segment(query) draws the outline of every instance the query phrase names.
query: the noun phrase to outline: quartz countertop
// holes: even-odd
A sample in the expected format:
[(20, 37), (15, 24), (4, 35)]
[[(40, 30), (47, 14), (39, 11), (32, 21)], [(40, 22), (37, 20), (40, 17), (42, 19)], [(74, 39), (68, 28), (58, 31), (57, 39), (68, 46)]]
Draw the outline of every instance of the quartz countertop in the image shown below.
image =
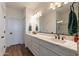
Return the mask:
[(54, 44), (58, 44), (56, 45), (62, 46), (69, 49), (73, 50), (77, 52), (77, 43), (73, 42), (75, 41), (68, 40), (64, 39), (66, 40), (59, 40), (54, 38), (54, 36), (50, 37), (52, 36), (47, 36), (39, 34), (26, 34), (34, 37), (35, 37), (48, 42)]

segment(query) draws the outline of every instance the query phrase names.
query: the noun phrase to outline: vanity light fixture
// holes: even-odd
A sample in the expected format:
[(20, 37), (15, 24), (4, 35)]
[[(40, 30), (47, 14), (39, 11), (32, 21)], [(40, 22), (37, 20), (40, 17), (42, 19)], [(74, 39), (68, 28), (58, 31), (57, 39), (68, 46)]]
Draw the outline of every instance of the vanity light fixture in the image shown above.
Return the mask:
[(51, 3), (50, 4), (50, 9), (56, 10), (54, 9), (59, 8), (61, 7), (65, 4), (68, 4), (68, 2), (53, 2)]
[(59, 2), (52, 2), (54, 3), (50, 3), (50, 9), (51, 9), (55, 10), (57, 7), (61, 7), (63, 5)]
[(59, 21), (56, 22), (58, 23), (62, 23), (64, 21), (61, 20)]

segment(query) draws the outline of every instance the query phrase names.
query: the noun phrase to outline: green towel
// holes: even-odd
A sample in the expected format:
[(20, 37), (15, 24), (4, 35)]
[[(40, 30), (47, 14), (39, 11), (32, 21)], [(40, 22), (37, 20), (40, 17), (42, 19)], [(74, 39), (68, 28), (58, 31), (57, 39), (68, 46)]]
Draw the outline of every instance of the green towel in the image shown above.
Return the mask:
[[(72, 35), (75, 33), (77, 33), (78, 29), (77, 31), (78, 27), (77, 20), (77, 17), (74, 11), (74, 7), (72, 5), (73, 10), (71, 9), (70, 12), (69, 17), (68, 30), (69, 34)], [(71, 5), (70, 7), (71, 8)]]

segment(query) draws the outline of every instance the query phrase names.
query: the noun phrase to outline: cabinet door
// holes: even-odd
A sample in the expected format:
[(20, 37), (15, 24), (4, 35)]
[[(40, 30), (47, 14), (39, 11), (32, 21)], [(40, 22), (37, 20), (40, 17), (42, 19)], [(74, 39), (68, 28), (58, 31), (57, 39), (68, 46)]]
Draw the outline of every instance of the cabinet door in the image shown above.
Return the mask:
[(57, 56), (57, 54), (44, 47), (40, 46), (40, 53), (39, 51), (40, 56)]
[(55, 44), (51, 43), (41, 40), (40, 39), (40, 44), (45, 47), (52, 51), (54, 51), (57, 55), (62, 56), (73, 56), (77, 54), (76, 51), (63, 47)]
[(27, 42), (28, 44), (27, 39), (28, 39), (27, 36), (28, 35), (26, 35), (24, 43), (25, 43), (25, 47), (27, 47)]
[(5, 32), (4, 34), (5, 26), (5, 20), (4, 15), (5, 17), (4, 11), (5, 13), (4, 9), (5, 5), (4, 7), (4, 3), (1, 2), (0, 5), (0, 55), (3, 55), (5, 51)]

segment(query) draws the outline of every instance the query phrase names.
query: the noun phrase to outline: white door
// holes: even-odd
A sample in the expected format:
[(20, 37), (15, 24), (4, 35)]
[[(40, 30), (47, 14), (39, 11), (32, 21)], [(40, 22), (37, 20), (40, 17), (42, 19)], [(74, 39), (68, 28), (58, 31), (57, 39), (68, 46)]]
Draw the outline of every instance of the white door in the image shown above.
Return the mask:
[(0, 55), (3, 55), (5, 51), (5, 32), (4, 34), (5, 28), (5, 17), (4, 19), (5, 13), (5, 9), (4, 11), (5, 7), (4, 5), (6, 5), (4, 3), (0, 3)]
[(24, 40), (24, 35), (25, 31), (24, 33), (25, 29), (24, 31), (24, 25), (25, 23), (23, 19), (16, 18), (12, 17), (14, 18), (10, 17), (8, 17), (7, 20), (7, 46), (18, 44), (23, 44)]

